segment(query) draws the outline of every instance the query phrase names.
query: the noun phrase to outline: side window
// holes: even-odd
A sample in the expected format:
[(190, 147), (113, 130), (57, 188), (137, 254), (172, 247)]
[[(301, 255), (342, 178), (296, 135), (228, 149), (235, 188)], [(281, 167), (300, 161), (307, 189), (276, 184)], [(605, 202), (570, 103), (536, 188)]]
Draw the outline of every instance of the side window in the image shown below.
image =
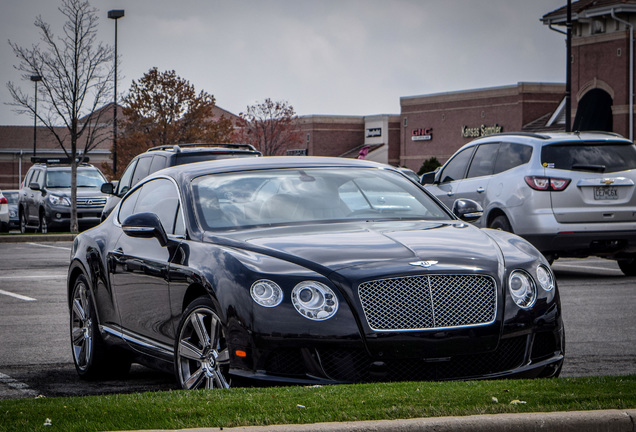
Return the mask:
[(525, 164), (529, 162), (532, 155), (533, 148), (527, 145), (515, 143), (502, 143), (496, 159), (494, 170), (495, 174), (508, 170), (517, 166)]
[(442, 183), (463, 179), (465, 175), (467, 166), (474, 151), (474, 147), (470, 147), (457, 154), (449, 161), (439, 177)]
[(130, 187), (135, 185), (149, 174), (150, 165), (153, 157), (139, 157), (136, 168), (133, 177)]
[(38, 183), (40, 186), (41, 187), (45, 186), (42, 184), (44, 179), (42, 173), (44, 172), (43, 171), (39, 169), (34, 171), (33, 178), (29, 181), (31, 182)]
[(25, 178), (23, 185), (23, 187), (28, 188), (30, 183), (32, 182), (33, 175), (35, 171), (36, 170), (29, 170)]
[(490, 143), (486, 144), (483, 144), (478, 147), (473, 158), (466, 178), (468, 178), (492, 175), (493, 173), (495, 162), (500, 143)]
[(134, 170), (137, 164), (137, 160), (133, 160), (128, 166), (123, 173), (119, 182), (117, 189), (117, 195), (121, 197), (126, 194), (131, 187), (131, 182)]
[(165, 156), (161, 155), (155, 155), (152, 159), (151, 166), (150, 164), (149, 174), (157, 171), (166, 167), (167, 163), (167, 159)]
[(137, 200), (134, 209), (134, 213), (150, 212), (156, 214), (159, 218), (167, 234), (175, 234), (175, 222), (177, 215), (177, 211), (179, 208), (179, 201), (177, 189), (171, 181), (164, 179), (157, 179), (152, 181), (145, 183)]
[(123, 223), (126, 219), (128, 217), (134, 213), (135, 205), (138, 199), (142, 189), (141, 187), (134, 192), (128, 196), (122, 202), (120, 208), (118, 217), (120, 223)]

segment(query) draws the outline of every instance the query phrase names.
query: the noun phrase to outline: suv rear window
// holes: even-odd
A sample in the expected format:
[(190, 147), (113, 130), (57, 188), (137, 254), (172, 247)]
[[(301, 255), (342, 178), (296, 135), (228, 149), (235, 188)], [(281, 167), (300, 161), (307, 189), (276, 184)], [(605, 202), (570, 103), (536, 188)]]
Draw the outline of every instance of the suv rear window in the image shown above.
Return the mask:
[(597, 172), (605, 173), (623, 171), (632, 169), (636, 169), (636, 148), (633, 144), (625, 143), (612, 143), (584, 142), (586, 143), (568, 144), (559, 144), (547, 145), (542, 148), (541, 159), (542, 164), (546, 167), (567, 170)]

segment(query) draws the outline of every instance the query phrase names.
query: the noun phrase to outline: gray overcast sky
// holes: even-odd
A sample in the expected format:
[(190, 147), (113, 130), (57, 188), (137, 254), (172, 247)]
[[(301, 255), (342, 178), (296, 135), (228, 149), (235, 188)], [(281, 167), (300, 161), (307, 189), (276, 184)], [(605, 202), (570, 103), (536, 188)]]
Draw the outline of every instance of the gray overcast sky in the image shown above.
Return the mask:
[[(515, 84), (519, 82), (565, 82), (565, 37), (540, 23), (541, 16), (566, 4), (566, 0), (184, 0), (94, 0), (90, 3), (100, 11), (99, 37), (107, 44), (114, 45), (114, 22), (106, 17), (109, 9), (125, 9), (125, 16), (118, 23), (119, 79), (120, 94), (127, 92), (131, 83), (156, 65), (161, 71), (174, 69), (179, 76), (190, 81), (198, 91), (203, 90), (214, 95), (218, 106), (237, 114), (250, 105), (268, 98), (288, 101), (299, 115), (325, 114), (350, 115), (398, 114), (400, 97)], [(7, 40), (29, 47), (40, 39), (33, 22), (39, 14), (60, 36), (64, 19), (57, 9), (61, 2), (57, 0), (0, 0), (0, 125), (32, 125), (32, 116), (15, 114), (6, 104), (9, 97), (6, 87), (8, 81), (18, 82), (25, 92), (33, 91), (33, 82), (22, 82), (13, 67), (16, 61)]]

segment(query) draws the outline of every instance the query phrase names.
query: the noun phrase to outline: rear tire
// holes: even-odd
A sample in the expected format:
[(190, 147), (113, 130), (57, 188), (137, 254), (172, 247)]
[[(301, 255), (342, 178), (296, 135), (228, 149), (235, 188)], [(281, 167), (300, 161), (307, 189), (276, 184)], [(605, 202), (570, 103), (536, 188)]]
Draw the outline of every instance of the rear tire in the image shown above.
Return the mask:
[(114, 351), (109, 351), (100, 334), (98, 322), (90, 289), (85, 277), (81, 275), (76, 281), (73, 290), (70, 307), (70, 334), (73, 359), (77, 372), (81, 379), (91, 380), (122, 376), (128, 373), (131, 363), (126, 353), (121, 353)]
[(617, 260), (619, 267), (625, 276), (636, 276), (636, 256), (633, 255), (628, 258), (622, 259)]
[(26, 215), (23, 211), (20, 215), (20, 230), (22, 234), (26, 233), (27, 231), (27, 222)]
[(500, 230), (508, 232), (513, 233), (513, 231), (510, 223), (508, 219), (505, 215), (499, 215), (493, 219), (489, 225), (489, 228), (494, 229)]

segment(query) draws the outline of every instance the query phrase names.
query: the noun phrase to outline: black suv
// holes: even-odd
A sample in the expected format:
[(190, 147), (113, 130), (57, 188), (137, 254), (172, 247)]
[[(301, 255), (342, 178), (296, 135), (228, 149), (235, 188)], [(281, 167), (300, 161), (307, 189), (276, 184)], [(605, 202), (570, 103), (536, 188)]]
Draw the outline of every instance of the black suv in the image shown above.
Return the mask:
[(247, 144), (205, 143), (194, 143), (154, 147), (135, 157), (129, 164), (124, 171), (119, 182), (107, 183), (103, 184), (101, 188), (102, 192), (110, 195), (102, 211), (101, 220), (105, 220), (124, 195), (136, 184), (142, 179), (150, 174), (167, 167), (196, 162), (220, 159), (247, 157), (258, 157), (263, 155), (251, 145)]
[[(54, 159), (32, 158), (34, 164), (28, 171), (19, 191), (18, 208), (21, 233), (26, 232), (29, 227), (46, 234), (51, 229), (66, 231), (70, 229), (71, 200), (71, 168), (70, 161), (66, 159)], [(106, 202), (107, 196), (99, 191), (106, 179), (99, 169), (87, 163), (81, 163), (77, 169), (77, 210), (78, 224), (84, 229), (99, 224), (102, 209)]]

